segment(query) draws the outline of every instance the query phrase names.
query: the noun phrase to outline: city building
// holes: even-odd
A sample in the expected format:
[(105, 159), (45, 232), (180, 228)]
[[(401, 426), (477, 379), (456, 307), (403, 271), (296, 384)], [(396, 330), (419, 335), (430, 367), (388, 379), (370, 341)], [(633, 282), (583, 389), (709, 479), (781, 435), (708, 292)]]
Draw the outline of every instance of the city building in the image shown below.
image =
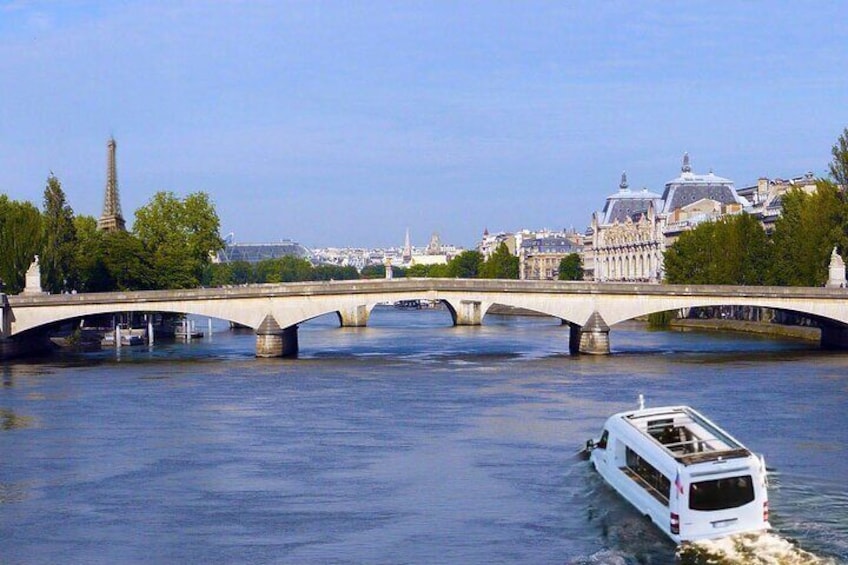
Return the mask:
[(499, 232), (495, 234), (490, 234), (487, 228), (485, 228), (481, 240), (477, 246), (477, 250), (482, 256), (485, 261), (497, 250), (501, 243), (505, 243), (511, 254), (516, 255), (518, 246), (516, 234), (505, 232)]
[(288, 256), (306, 259), (311, 259), (311, 252), (299, 243), (289, 240), (283, 240), (273, 243), (235, 243), (230, 235), (225, 243), (225, 247), (213, 258), (213, 262), (220, 263), (227, 263), (239, 261), (243, 261), (254, 264), (269, 259), (276, 259)]
[(660, 211), (664, 207), (661, 196), (644, 188), (635, 192), (631, 191), (628, 184), (626, 173), (622, 173), (618, 192), (608, 197), (602, 211), (594, 213), (584, 241), (584, 279), (600, 281), (660, 281), (662, 272), (662, 254), (665, 248)]
[(769, 179), (761, 176), (756, 185), (740, 188), (736, 192), (751, 203), (750, 213), (758, 219), (765, 230), (769, 235), (773, 232), (775, 223), (782, 210), (782, 200), (784, 195), (791, 190), (797, 188), (809, 194), (815, 192), (817, 185), (813, 172), (807, 172), (807, 174), (787, 180), (779, 178)]
[(584, 240), (584, 271), (586, 280), (660, 282), (663, 278), (663, 252), (685, 231), (692, 229), (701, 222), (714, 220), (725, 215), (738, 213), (751, 208), (750, 202), (736, 191), (733, 181), (716, 175), (711, 171), (705, 175), (692, 172), (688, 153), (684, 155), (680, 175), (666, 183), (662, 196), (644, 189), (634, 192), (629, 189), (626, 174), (622, 174), (618, 193), (608, 196), (604, 209), (594, 214)]
[(519, 266), (519, 278), (523, 280), (556, 280), (559, 276), (559, 266), (563, 258), (575, 253), (582, 254), (582, 237), (574, 231), (550, 232), (546, 230), (529, 237), (523, 236), (518, 250)]
[(726, 215), (740, 213), (752, 205), (737, 193), (732, 180), (717, 176), (711, 171), (706, 175), (693, 173), (690, 166), (688, 154), (685, 153), (680, 175), (666, 184), (663, 196), (663, 207), (661, 215), (665, 223), (664, 230), (666, 247), (672, 245), (682, 232), (690, 230), (702, 222), (715, 220)]

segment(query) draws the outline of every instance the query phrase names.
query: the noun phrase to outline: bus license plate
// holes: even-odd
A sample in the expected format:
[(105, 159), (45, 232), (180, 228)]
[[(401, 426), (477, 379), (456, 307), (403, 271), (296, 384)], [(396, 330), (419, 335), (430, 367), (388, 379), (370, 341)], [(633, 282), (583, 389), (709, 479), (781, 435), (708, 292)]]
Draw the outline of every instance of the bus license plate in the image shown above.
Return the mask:
[(710, 522), (714, 528), (721, 528), (726, 527), (736, 522), (738, 520), (735, 518), (731, 519), (728, 519)]

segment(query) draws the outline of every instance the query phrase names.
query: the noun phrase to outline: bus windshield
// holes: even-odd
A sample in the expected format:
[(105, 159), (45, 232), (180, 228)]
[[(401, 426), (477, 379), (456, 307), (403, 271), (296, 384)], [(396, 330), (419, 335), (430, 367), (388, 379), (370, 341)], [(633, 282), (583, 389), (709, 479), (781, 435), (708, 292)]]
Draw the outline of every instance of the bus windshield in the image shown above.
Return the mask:
[(692, 483), (689, 490), (689, 508), (693, 510), (706, 511), (713, 511), (739, 507), (752, 502), (755, 498), (752, 477), (748, 475)]

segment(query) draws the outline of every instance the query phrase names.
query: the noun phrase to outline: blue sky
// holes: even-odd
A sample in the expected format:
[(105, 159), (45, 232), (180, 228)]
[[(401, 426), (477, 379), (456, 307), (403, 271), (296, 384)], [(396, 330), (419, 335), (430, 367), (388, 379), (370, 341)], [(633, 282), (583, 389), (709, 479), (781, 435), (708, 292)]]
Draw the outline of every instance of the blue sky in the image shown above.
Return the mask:
[(388, 2), (246, 1), (0, 1), (0, 193), (39, 204), (50, 171), (60, 179), (75, 213), (99, 216), (102, 207), (107, 140), (114, 134), (118, 144), (118, 177), (126, 220), (158, 190), (207, 191), (217, 206), (224, 234), (232, 231), (240, 242), (294, 239), (308, 246), (400, 246), (408, 226), (415, 244), (424, 246), (434, 230), (447, 242), (472, 247), (482, 232), (547, 227), (584, 229), (626, 170), (631, 187), (658, 191), (678, 173), (683, 152), (689, 151), (695, 172), (713, 170), (743, 186), (763, 176), (825, 175), (832, 145), (848, 123), (848, 2), (673, 2), (396, 1)]

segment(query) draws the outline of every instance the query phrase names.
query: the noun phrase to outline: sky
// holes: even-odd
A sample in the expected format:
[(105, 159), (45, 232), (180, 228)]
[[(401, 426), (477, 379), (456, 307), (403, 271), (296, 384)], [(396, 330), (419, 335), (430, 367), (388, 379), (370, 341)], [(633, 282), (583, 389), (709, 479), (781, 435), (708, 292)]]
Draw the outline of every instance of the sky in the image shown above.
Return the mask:
[(0, 194), (40, 205), (48, 174), (56, 174), (75, 213), (99, 217), (103, 207), (108, 139), (114, 135), (122, 210), (128, 224), (157, 191), (209, 193), (221, 220), (221, 233), (244, 243), (292, 239), (308, 246), (402, 246), (407, 227), (414, 245), (424, 246), (435, 231), (443, 242), (473, 248), (486, 227), (491, 232), (547, 228), (584, 230), (627, 171), (630, 187), (662, 192), (665, 183), (679, 174), (683, 153), (688, 151), (694, 172), (715, 172), (743, 187), (762, 177), (826, 176), (832, 146), (848, 124), (848, 2), (600, 1), (287, 1), (283, 0), (151, 1), (0, 0)]

